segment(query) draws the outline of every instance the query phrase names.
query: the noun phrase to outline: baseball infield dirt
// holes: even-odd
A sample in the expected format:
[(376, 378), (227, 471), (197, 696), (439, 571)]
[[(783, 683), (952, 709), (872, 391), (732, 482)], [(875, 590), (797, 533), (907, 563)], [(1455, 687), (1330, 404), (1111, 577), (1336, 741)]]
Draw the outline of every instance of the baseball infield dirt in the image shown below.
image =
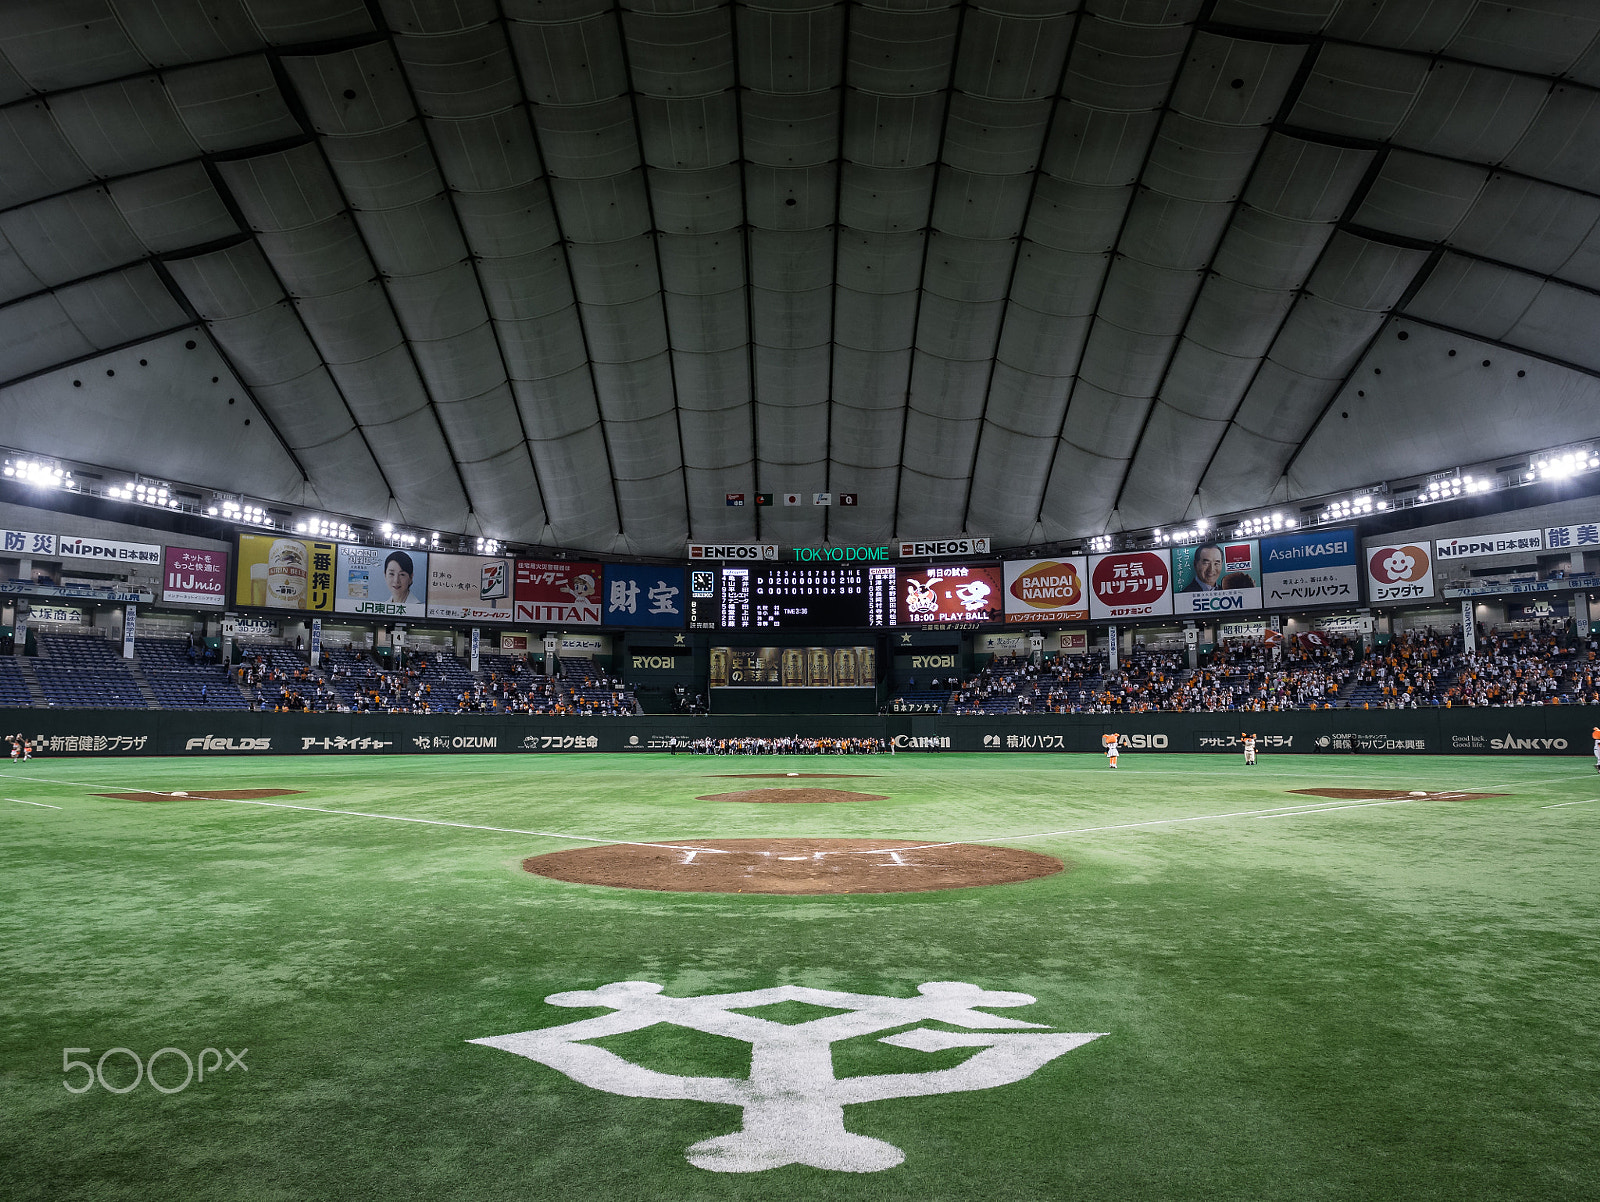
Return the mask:
[[(1390, 800), (1407, 799), (1416, 796), (1415, 791), (1392, 789), (1372, 789), (1329, 787), (1289, 790), (1294, 794), (1337, 799)], [(1506, 794), (1494, 793), (1448, 791), (1436, 791), (1417, 796), (1416, 800), (1470, 800), (1506, 796)]]
[(99, 796), (122, 800), (145, 802), (166, 802), (188, 800), (248, 800), (300, 794), (301, 790), (279, 789), (258, 789), (232, 790), (189, 789), (185, 796), (175, 797), (171, 794), (155, 791), (108, 793), (95, 794)]
[(678, 844), (615, 844), (560, 851), (525, 859), (523, 867), (532, 873), (568, 882), (660, 891), (802, 895), (916, 892), (1020, 882), (1061, 872), (1066, 866), (1054, 857), (1014, 848), (967, 844), (920, 844), (909, 840), (788, 838), (712, 840)]
[(775, 773), (719, 774), (714, 774), (715, 779), (823, 779), (868, 778), (870, 774), (803, 773)]
[(696, 800), (748, 803), (830, 803), (884, 800), (886, 796), (832, 789), (812, 787), (777, 789), (756, 789), (697, 796)]

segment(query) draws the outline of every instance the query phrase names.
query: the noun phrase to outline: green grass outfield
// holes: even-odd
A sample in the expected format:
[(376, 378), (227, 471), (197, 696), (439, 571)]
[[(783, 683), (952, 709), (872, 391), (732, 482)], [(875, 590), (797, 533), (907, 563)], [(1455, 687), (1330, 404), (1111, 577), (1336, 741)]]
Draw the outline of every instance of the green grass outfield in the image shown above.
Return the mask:
[[(1093, 756), (700, 757), (523, 756), (46, 760), (7, 769), (0, 806), (0, 1198), (21, 1199), (1184, 1199), (1591, 1199), (1600, 1194), (1600, 807), (1600, 781), (1588, 759), (1267, 756), (1248, 772), (1238, 758), (1126, 754), (1115, 774)], [(1062, 1031), (1107, 1033), (1008, 1086), (846, 1106), (845, 1126), (904, 1150), (903, 1165), (871, 1174), (792, 1166), (755, 1173), (710, 1173), (687, 1162), (688, 1145), (740, 1128), (732, 1105), (617, 1097), (517, 1055), (465, 1042), (603, 1014), (548, 1006), (546, 995), (627, 980), (657, 981), (674, 997), (792, 985), (911, 997), (922, 982), (952, 980), (1035, 995), (1036, 1005), (1002, 1012)], [(1060, 856), (1072, 871), (1021, 884), (940, 893), (790, 898), (608, 890), (533, 877), (519, 861), (575, 841), (606, 841), (809, 835), (991, 840)], [(245, 1065), (174, 1092), (66, 1092), (62, 1049), (93, 1062), (108, 1048), (247, 1049)], [(660, 1024), (602, 1044), (640, 1065), (679, 1075), (744, 1076), (749, 1045)], [(847, 805), (744, 806), (694, 801), (694, 795), (756, 785), (712, 774), (784, 770), (868, 773), (870, 780), (814, 783), (888, 794), (886, 801)], [(212, 801), (124, 802), (91, 796), (98, 790), (300, 788), (289, 804), (512, 829), (496, 831)], [(885, 1046), (879, 1034), (833, 1045), (838, 1076), (949, 1069), (970, 1053)], [(1507, 792), (1503, 799), (1370, 805), (1289, 796), (1287, 789), (1322, 786)], [(103, 1067), (110, 1086), (131, 1082), (133, 1063), (117, 1053)], [(184, 1073), (171, 1053), (156, 1070), (170, 1088)]]

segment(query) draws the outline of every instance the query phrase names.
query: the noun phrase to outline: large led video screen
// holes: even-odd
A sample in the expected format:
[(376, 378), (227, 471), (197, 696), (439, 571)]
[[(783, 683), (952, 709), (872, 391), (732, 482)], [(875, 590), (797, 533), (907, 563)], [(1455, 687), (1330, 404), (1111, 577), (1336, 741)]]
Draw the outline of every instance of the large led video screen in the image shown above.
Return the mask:
[(720, 624), (723, 629), (804, 629), (889, 625), (894, 585), (894, 568), (886, 566), (835, 566), (768, 565), (722, 568), (720, 582)]
[(976, 623), (1000, 621), (1003, 611), (1003, 567), (998, 564), (980, 565), (932, 565), (918, 568), (902, 567), (896, 570), (895, 625), (913, 625), (952, 623)]

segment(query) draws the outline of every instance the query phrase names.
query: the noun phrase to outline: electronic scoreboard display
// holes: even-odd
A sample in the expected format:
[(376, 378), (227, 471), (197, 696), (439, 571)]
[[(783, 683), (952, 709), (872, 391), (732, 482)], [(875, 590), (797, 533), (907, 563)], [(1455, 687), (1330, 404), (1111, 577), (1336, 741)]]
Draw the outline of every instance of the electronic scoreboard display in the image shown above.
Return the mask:
[(688, 626), (689, 630), (716, 630), (719, 625), (718, 586), (719, 569), (712, 567), (691, 567), (688, 572), (689, 581)]
[(895, 573), (892, 566), (829, 566), (763, 565), (747, 567), (721, 567), (718, 604), (721, 629), (804, 629), (838, 627), (882, 627), (894, 623)]

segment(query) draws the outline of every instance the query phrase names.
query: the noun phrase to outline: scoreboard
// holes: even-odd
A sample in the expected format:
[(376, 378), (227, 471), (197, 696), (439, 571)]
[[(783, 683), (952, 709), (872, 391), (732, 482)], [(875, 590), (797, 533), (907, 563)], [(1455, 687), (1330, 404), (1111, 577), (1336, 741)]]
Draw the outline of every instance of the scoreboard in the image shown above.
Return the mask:
[[(894, 619), (895, 569), (889, 566), (827, 566), (763, 565), (720, 568), (718, 584), (718, 620), (721, 629), (806, 629), (836, 627), (879, 627), (891, 625)], [(691, 587), (691, 603), (696, 595)]]
[(714, 567), (691, 566), (688, 573), (689, 581), (688, 626), (689, 630), (716, 630), (719, 624), (718, 585), (719, 570)]

